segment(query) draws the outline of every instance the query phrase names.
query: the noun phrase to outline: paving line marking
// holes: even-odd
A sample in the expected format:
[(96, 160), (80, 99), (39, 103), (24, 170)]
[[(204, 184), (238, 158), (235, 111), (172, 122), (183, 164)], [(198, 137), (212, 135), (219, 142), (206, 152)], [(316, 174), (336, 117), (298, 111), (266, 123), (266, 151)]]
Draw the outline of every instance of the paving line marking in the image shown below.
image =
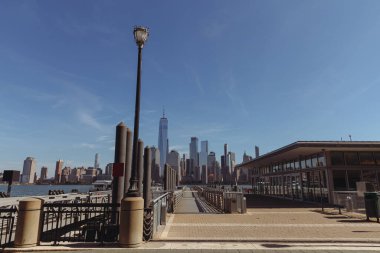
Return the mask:
[(165, 228), (161, 235), (160, 234), (160, 238), (167, 238), (168, 236), (168, 235), (170, 228), (173, 224), (173, 222), (175, 214), (171, 214), (171, 215), (168, 221), (165, 226)]
[[(233, 227), (285, 227), (370, 227), (379, 228), (380, 231), (380, 226), (377, 224), (262, 224), (230, 223), (217, 223), (213, 224), (197, 223), (172, 223), (173, 219), (172, 220), (172, 216), (169, 220), (171, 224), (169, 225), (175, 227), (180, 227), (184, 226), (189, 227)], [(165, 226), (168, 227), (168, 224)], [(166, 229), (167, 228), (165, 228), (164, 233)]]

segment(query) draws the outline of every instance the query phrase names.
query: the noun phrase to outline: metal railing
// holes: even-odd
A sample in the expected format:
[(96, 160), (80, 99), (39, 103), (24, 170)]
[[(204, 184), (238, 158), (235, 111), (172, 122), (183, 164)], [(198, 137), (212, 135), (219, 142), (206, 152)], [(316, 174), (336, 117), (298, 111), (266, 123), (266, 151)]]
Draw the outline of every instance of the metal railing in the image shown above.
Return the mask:
[(153, 219), (153, 237), (156, 232), (157, 232), (160, 225), (166, 225), (166, 215), (169, 206), (170, 192), (168, 192), (158, 197), (152, 201)]
[(364, 197), (358, 196), (357, 191), (334, 191), (333, 194), (333, 204), (336, 205), (342, 206), (348, 211), (352, 211), (360, 213), (365, 213), (365, 202)]
[(120, 204), (102, 203), (44, 203), (41, 220), (41, 242), (53, 242), (55, 246), (59, 242), (65, 241), (72, 242), (114, 242), (118, 241), (119, 229), (119, 212), (116, 211)]
[(0, 247), (2, 248), (13, 245), (15, 233), (16, 226), (16, 222), (17, 210), (14, 206), (10, 208), (4, 208), (0, 209)]
[(183, 191), (182, 190), (178, 190), (178, 191), (173, 192), (173, 210), (173, 214), (180, 203), (182, 199), (183, 195)]

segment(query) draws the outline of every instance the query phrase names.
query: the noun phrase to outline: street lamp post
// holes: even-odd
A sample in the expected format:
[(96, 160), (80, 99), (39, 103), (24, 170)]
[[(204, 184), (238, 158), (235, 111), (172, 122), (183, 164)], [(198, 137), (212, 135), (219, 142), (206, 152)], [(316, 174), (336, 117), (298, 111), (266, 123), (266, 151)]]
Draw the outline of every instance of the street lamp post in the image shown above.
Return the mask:
[(148, 39), (149, 31), (147, 28), (140, 26), (136, 26), (134, 29), (134, 35), (135, 41), (138, 47), (138, 60), (137, 77), (136, 92), (135, 113), (133, 139), (132, 169), (130, 181), (130, 186), (127, 193), (127, 196), (132, 197), (139, 197), (140, 195), (138, 187), (138, 179), (137, 175), (138, 167), (137, 169), (138, 163), (138, 150), (139, 128), (139, 123), (140, 103), (141, 81), (141, 73), (142, 53), (142, 49), (147, 39)]
[[(138, 47), (138, 58), (137, 79), (135, 113), (132, 159), (131, 176), (129, 188), (125, 198), (121, 202), (119, 238), (119, 243), (121, 247), (133, 248), (141, 246), (143, 235), (144, 204), (144, 199), (140, 196), (139, 186), (138, 184), (139, 180), (138, 177), (143, 175), (138, 175), (138, 164), (139, 152), (141, 159), (142, 155), (138, 150), (139, 142), (139, 124), (140, 102), (141, 78), (141, 61), (142, 49), (148, 37), (148, 29), (140, 26), (134, 28), (134, 35), (136, 43)], [(140, 141), (140, 146), (143, 145)]]

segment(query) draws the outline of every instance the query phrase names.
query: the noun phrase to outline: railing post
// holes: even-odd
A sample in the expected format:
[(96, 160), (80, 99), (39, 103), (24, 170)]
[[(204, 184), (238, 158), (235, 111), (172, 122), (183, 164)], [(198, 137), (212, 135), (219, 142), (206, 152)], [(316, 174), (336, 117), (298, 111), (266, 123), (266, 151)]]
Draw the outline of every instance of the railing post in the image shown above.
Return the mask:
[(35, 198), (30, 198), (19, 201), (19, 211), (16, 228), (15, 240), (14, 244), (16, 248), (34, 247), (38, 245), (40, 240), (40, 231), (41, 233), (40, 225), (41, 225), (40, 221), (41, 217), (43, 200)]

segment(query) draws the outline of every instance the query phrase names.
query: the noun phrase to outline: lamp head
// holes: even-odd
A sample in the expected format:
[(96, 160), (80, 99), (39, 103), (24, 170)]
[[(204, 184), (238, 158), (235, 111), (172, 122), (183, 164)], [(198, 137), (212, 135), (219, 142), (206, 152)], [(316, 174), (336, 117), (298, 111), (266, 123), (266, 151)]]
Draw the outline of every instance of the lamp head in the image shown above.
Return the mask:
[(149, 34), (149, 29), (141, 26), (136, 26), (134, 29), (134, 37), (137, 45), (142, 48), (144, 45), (144, 44), (148, 38)]

